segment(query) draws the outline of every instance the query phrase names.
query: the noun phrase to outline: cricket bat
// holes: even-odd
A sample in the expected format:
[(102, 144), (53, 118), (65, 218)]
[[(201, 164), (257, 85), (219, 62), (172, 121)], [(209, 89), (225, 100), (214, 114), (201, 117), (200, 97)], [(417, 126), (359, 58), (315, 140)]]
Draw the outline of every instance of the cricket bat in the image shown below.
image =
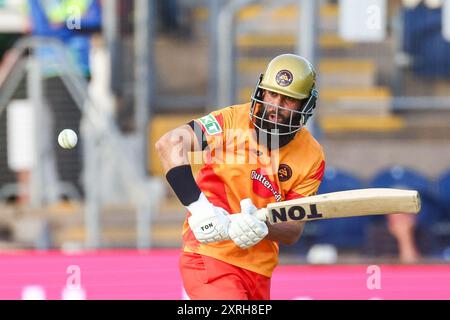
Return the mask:
[(404, 213), (417, 214), (421, 208), (419, 193), (414, 190), (406, 190), (387, 188), (371, 188), (369, 189), (359, 189), (329, 193), (302, 198), (274, 203), (270, 203), (266, 208), (259, 209), (256, 214), (257, 218), (263, 221), (267, 221), (273, 224), (291, 221), (307, 221), (348, 217), (389, 214), (392, 213)]

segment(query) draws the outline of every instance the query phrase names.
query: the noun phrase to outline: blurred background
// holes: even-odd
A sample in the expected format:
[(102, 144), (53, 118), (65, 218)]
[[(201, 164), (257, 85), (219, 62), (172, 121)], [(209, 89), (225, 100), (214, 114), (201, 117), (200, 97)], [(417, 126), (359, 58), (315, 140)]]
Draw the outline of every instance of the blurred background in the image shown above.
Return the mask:
[[(302, 239), (295, 246), (281, 246), (281, 263), (364, 263), (368, 261), (403, 263), (449, 263), (450, 257), (450, 0), (320, 0), (203, 0), (76, 0), (56, 1), (34, 0), (0, 0), (0, 248), (51, 250), (180, 248), (184, 209), (168, 187), (153, 145), (162, 134), (201, 115), (228, 105), (249, 101), (258, 77), (272, 58), (281, 53), (299, 53), (313, 62), (318, 72), (319, 100), (316, 117), (309, 128), (324, 147), (327, 169), (319, 193), (359, 188), (386, 187), (420, 190), (423, 211), (416, 217), (400, 215), (340, 219), (308, 223)], [(79, 142), (75, 149), (65, 150), (57, 145), (58, 132), (69, 127), (79, 134)]]

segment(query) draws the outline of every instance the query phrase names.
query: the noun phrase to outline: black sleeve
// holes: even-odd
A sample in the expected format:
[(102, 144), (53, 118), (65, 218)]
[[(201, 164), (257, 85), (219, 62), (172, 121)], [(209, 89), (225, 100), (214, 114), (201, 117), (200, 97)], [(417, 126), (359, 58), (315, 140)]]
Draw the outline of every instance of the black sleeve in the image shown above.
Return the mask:
[(201, 146), (202, 150), (205, 150), (208, 145), (206, 138), (202, 129), (200, 125), (198, 125), (198, 123), (193, 120), (188, 123), (188, 124), (192, 129), (194, 132), (196, 136), (200, 146)]

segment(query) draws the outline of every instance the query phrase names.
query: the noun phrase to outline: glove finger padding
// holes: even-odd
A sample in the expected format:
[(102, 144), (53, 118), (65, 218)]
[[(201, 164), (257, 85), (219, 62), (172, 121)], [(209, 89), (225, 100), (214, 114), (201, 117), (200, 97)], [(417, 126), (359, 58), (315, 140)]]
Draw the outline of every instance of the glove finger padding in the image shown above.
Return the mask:
[(255, 217), (251, 215), (245, 215), (244, 218), (247, 224), (252, 231), (259, 237), (264, 237), (266, 236), (268, 232), (268, 228), (266, 224)]
[(246, 217), (250, 215), (247, 214), (242, 214), (241, 219), (238, 219), (236, 222), (237, 225), (240, 229), (243, 235), (248, 235), (248, 237), (253, 237), (255, 234), (246, 220)]
[(266, 224), (258, 220), (253, 214), (257, 212), (257, 208), (252, 203), (251, 199), (247, 198), (240, 201), (241, 213), (231, 215), (230, 218), (231, 221), (229, 226), (228, 233), (231, 239), (235, 244), (244, 249), (247, 249), (261, 241), (268, 233), (268, 229)]
[(229, 235), (231, 239), (235, 242), (235, 244), (244, 249), (248, 248), (251, 244), (252, 243), (250, 239), (247, 235), (242, 229), (238, 223), (231, 223), (230, 226), (229, 231)]
[(235, 221), (231, 223), (230, 224), (228, 232), (228, 233), (231, 239), (238, 244), (237, 242), (239, 242), (239, 244), (241, 244), (249, 240), (245, 233), (236, 221)]
[(259, 221), (258, 219), (247, 213), (242, 213), (235, 216), (232, 220), (228, 231), (231, 239), (241, 248), (246, 249), (256, 244), (262, 240), (268, 233), (268, 229), (265, 223)]

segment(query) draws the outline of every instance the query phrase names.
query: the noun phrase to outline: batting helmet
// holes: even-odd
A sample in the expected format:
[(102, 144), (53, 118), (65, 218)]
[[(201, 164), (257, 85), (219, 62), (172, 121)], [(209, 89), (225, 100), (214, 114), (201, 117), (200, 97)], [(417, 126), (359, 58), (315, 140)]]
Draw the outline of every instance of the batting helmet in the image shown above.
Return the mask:
[[(276, 57), (269, 63), (264, 74), (261, 74), (251, 99), (250, 119), (257, 128), (267, 133), (277, 135), (285, 135), (292, 134), (298, 131), (306, 124), (308, 120), (313, 114), (318, 96), (318, 92), (315, 88), (316, 80), (316, 73), (311, 63), (303, 57), (292, 54), (284, 54)], [(274, 92), (302, 101), (300, 110), (292, 110), (278, 105), (274, 105), (263, 101), (263, 93), (265, 89)], [(280, 123), (268, 120), (265, 117), (268, 105), (276, 109), (277, 115), (279, 110), (287, 110), (291, 113), (289, 123)], [(275, 130), (268, 130), (264, 128), (264, 122), (270, 123)]]

